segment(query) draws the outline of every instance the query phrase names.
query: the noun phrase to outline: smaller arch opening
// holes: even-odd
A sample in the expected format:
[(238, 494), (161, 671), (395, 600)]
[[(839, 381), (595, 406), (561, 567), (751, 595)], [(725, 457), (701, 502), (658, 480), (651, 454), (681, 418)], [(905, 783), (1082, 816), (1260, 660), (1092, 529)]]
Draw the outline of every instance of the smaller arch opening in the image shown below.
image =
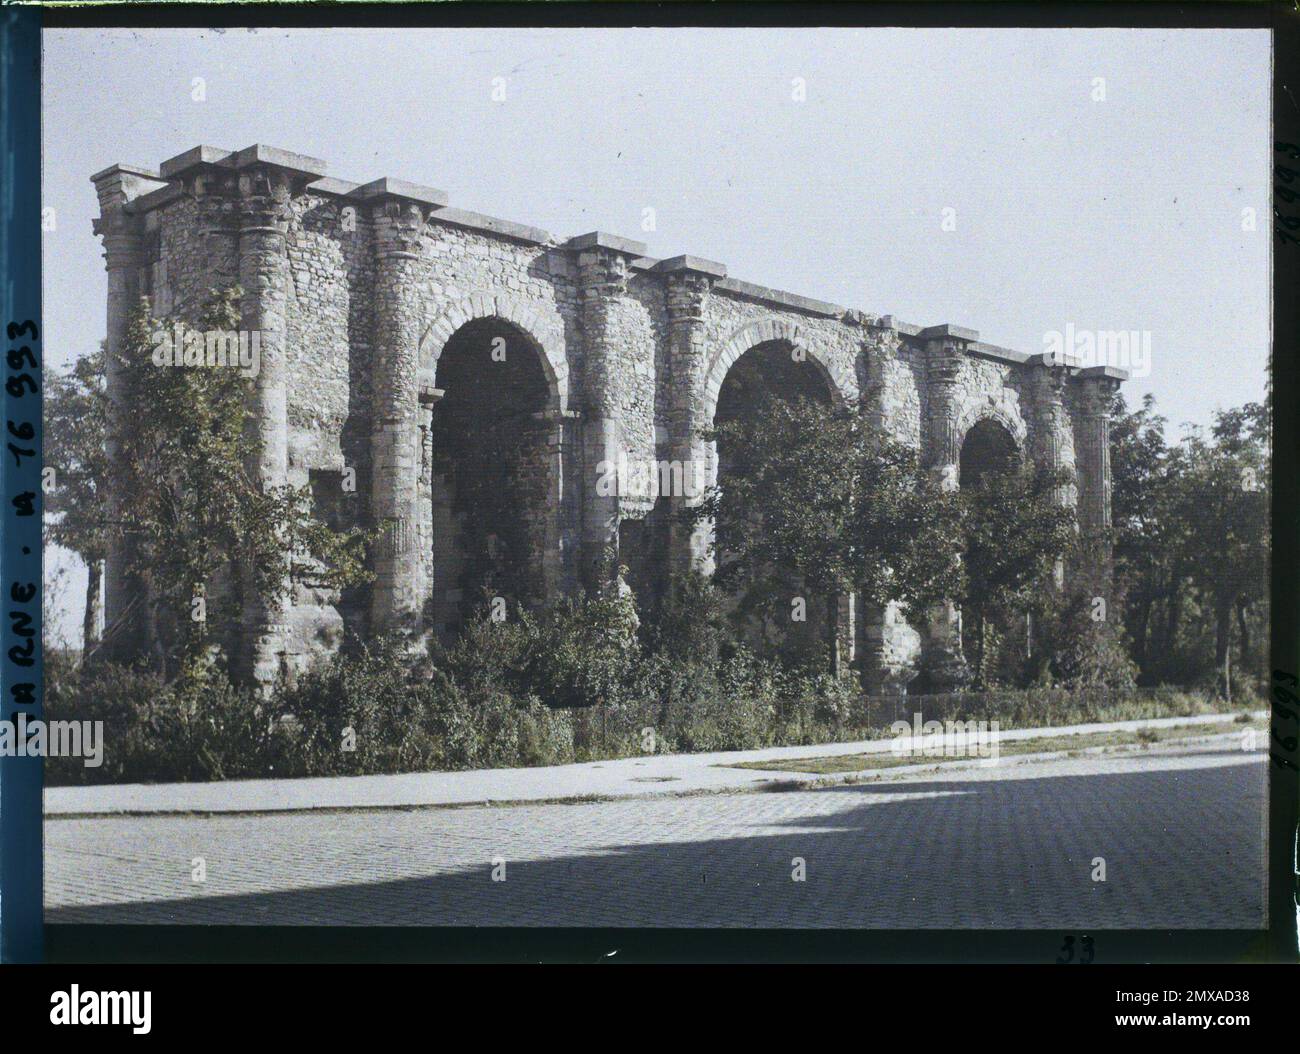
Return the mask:
[(962, 489), (977, 487), (993, 475), (1005, 475), (1013, 472), (1019, 467), (1020, 453), (1014, 437), (1002, 423), (990, 418), (984, 418), (971, 427), (963, 441), (960, 453), (959, 468), (959, 484)]

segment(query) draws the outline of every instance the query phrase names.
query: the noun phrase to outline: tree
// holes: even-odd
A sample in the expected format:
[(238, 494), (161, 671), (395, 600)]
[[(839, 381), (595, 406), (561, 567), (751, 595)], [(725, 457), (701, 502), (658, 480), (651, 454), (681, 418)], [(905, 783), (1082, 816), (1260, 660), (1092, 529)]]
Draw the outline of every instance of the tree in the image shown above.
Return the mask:
[(107, 472), (106, 446), (108, 411), (104, 369), (106, 355), (102, 349), (77, 360), (66, 374), (52, 371), (47, 375), (44, 399), (44, 468), (53, 471), (53, 487), (47, 491), (45, 505), (48, 540), (75, 552), (87, 566), (88, 575), (83, 616), (83, 656), (93, 653), (98, 643), (102, 596), (102, 584), (108, 541), (105, 483)]
[(1062, 588), (1037, 591), (1038, 603), (1031, 609), (1033, 620), (1033, 646), (1022, 671), (1023, 682), (1077, 689), (1099, 689), (1109, 692), (1128, 692), (1136, 686), (1137, 667), (1132, 658), (1123, 619), (1117, 616), (1128, 609), (1121, 585), (1117, 583), (1098, 596), (1097, 583), (1104, 581), (1108, 564), (1105, 553), (1091, 547), (1092, 540), (1079, 537), (1065, 560), (1070, 569)]
[(1240, 661), (1249, 670), (1263, 658), (1254, 642), (1263, 625), (1268, 557), (1269, 400), (1217, 413), (1210, 430), (1192, 429), (1173, 447), (1164, 440), (1165, 419), (1154, 412), (1154, 399), (1147, 395), (1140, 409), (1130, 412), (1117, 396), (1111, 435), (1116, 576), (1128, 593), (1127, 626), (1142, 673), (1147, 682), (1168, 678), (1188, 683), (1212, 669), (1205, 634), (1213, 636), (1212, 674), (1216, 691), (1226, 697), (1231, 694), (1233, 637), (1238, 636)]
[(1067, 479), (1063, 473), (1020, 466), (1004, 472), (989, 472), (961, 490), (962, 586), (958, 595), (964, 620), (974, 644), (973, 668), (974, 688), (988, 687), (990, 650), (988, 639), (990, 626), (1015, 614), (1025, 614), (1037, 608), (1046, 590), (1050, 590), (1057, 562), (1063, 558), (1075, 539), (1074, 510), (1056, 503), (1055, 494)]
[(1190, 431), (1180, 446), (1172, 468), (1174, 494), (1172, 513), (1180, 525), (1181, 556), (1193, 585), (1209, 605), (1214, 621), (1216, 692), (1231, 700), (1232, 682), (1231, 652), (1234, 614), (1245, 627), (1245, 611), (1266, 597), (1269, 554), (1268, 408), (1260, 404), (1248, 404), (1242, 408), (1218, 413), (1208, 437), (1199, 428)]
[(715, 581), (726, 591), (743, 594), (742, 603), (769, 619), (787, 599), (791, 575), (801, 580), (813, 594), (829, 598), (856, 591), (865, 604), (880, 608), (897, 601), (913, 616), (954, 592), (961, 575), (956, 548), (957, 504), (919, 469), (915, 451), (875, 431), (860, 415), (802, 399), (766, 397), (745, 420), (721, 425), (710, 434), (726, 451), (727, 475), (690, 514), (695, 521), (712, 520), (721, 551)]
[[(264, 490), (247, 470), (252, 424), (247, 407), (253, 380), (231, 365), (203, 360), (186, 365), (158, 365), (153, 354), (162, 334), (172, 332), (175, 319), (153, 320), (144, 301), (130, 321), (119, 358), (129, 409), (109, 424), (119, 452), (112, 468), (122, 520), (113, 527), (123, 533), (129, 578), (135, 581), (150, 611), (146, 624), (154, 656), (172, 673), (222, 650), (222, 642), (208, 627), (232, 628), (243, 601), (254, 594), (269, 600), (283, 597), (293, 582), (309, 575), (318, 584), (340, 588), (368, 578), (363, 562), (367, 533), (359, 529), (337, 532), (315, 517), (309, 488), (288, 485)], [(233, 288), (211, 294), (198, 327), (204, 333), (238, 333), (240, 290)], [(203, 601), (205, 619), (190, 617), (199, 598)]]
[[(1181, 610), (1181, 592), (1185, 574), (1181, 556), (1187, 549), (1179, 540), (1180, 523), (1171, 513), (1170, 451), (1163, 435), (1167, 420), (1155, 412), (1155, 398), (1146, 394), (1141, 407), (1130, 412), (1121, 394), (1115, 393), (1110, 434), (1113, 554), (1116, 580), (1126, 592), (1125, 623), (1139, 667), (1146, 670), (1156, 652), (1166, 663), (1171, 655)], [(1152, 623), (1162, 612), (1165, 616), (1161, 624)], [(1161, 646), (1152, 648), (1152, 638)]]

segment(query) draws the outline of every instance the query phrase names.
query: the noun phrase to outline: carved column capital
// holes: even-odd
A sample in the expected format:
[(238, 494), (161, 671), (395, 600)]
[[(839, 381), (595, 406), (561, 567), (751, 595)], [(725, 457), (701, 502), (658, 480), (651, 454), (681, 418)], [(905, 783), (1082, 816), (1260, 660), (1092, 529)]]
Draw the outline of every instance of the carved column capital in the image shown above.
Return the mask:
[(101, 238), (106, 269), (111, 272), (138, 268), (143, 263), (142, 242), (141, 234), (133, 229), (120, 229), (108, 234), (97, 230)]
[(393, 198), (389, 198), (376, 202), (372, 207), (370, 213), (375, 235), (375, 250), (379, 261), (407, 258), (418, 258), (429, 218), (433, 211), (432, 207), (418, 202)]
[(290, 198), (291, 190), (288, 179), (274, 169), (264, 168), (239, 173), (235, 186), (234, 212), (242, 232), (261, 233), (284, 237), (292, 217)]
[(925, 346), (926, 378), (930, 386), (944, 386), (956, 384), (959, 378), (964, 352), (964, 346), (960, 341), (950, 337), (928, 339)]
[(578, 267), (580, 282), (580, 296), (585, 306), (596, 303), (616, 299), (626, 293), (630, 274), (629, 260), (624, 254), (596, 248), (578, 254)]
[(213, 238), (237, 237), (247, 221), (251, 225), (240, 197), (237, 184), (237, 173), (214, 167), (210, 170), (196, 173), (188, 185), (199, 212), (200, 224), (204, 235)]
[(703, 321), (707, 300), (714, 281), (709, 276), (691, 272), (681, 272), (668, 275), (666, 286), (666, 305), (670, 324), (685, 324)]
[(691, 256), (680, 256), (656, 263), (654, 270), (666, 276), (666, 299), (670, 323), (703, 322), (708, 297), (716, 281), (726, 276), (726, 268), (723, 264)]
[(1103, 417), (1109, 420), (1112, 412), (1113, 398), (1120, 385), (1120, 379), (1106, 374), (1090, 375), (1090, 371), (1084, 371), (1079, 375), (1077, 404), (1080, 414), (1086, 417)]
[[(1030, 442), (1036, 462), (1043, 467), (1074, 476), (1076, 457), (1071, 424), (1066, 403), (1071, 368), (1064, 361), (1045, 354), (1027, 365), (1027, 388), (1030, 396), (1031, 416)], [(1077, 490), (1073, 481), (1055, 488), (1054, 495), (1057, 504), (1071, 507), (1077, 504)]]
[(1030, 387), (1038, 401), (1042, 403), (1060, 402), (1064, 400), (1071, 372), (1070, 366), (1045, 355), (1039, 357), (1026, 366)]

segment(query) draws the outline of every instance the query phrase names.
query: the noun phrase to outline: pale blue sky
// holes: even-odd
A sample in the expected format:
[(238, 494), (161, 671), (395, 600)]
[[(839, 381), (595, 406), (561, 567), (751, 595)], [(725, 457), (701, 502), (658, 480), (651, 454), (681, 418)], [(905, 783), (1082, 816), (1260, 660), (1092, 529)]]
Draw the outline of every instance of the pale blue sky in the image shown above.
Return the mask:
[[(726, 262), (732, 276), (924, 325), (950, 322), (979, 330), (984, 340), (1029, 352), (1044, 351), (1044, 333), (1066, 329), (1151, 331), (1151, 373), (1125, 387), (1131, 401), (1152, 390), (1170, 421), (1208, 423), (1214, 409), (1262, 398), (1270, 332), (1270, 38), (1264, 30), (597, 29), (593, 30), (79, 30), (45, 31), (44, 204), (57, 210), (57, 227), (44, 241), (45, 342), (56, 365), (96, 345), (104, 333), (105, 275), (90, 221), (98, 209), (88, 175), (116, 161), (153, 165), (201, 142), (234, 150), (258, 141), (325, 159), (332, 175), (361, 182), (387, 175), (444, 189), (454, 205), (572, 235), (598, 228), (643, 240), (656, 257), (689, 253)], [(1244, 208), (1257, 210), (1258, 230), (1242, 231)], [(492, 100), (494, 77), (506, 79), (504, 103)], [(956, 230), (941, 230), (944, 209), (956, 209)], [(206, 101), (191, 99), (196, 76), (205, 79)], [(655, 209), (656, 230), (641, 230), (646, 208)], [(795, 77), (806, 84), (806, 101), (792, 99)], [(1096, 78), (1105, 78), (1105, 101), (1094, 101)]]

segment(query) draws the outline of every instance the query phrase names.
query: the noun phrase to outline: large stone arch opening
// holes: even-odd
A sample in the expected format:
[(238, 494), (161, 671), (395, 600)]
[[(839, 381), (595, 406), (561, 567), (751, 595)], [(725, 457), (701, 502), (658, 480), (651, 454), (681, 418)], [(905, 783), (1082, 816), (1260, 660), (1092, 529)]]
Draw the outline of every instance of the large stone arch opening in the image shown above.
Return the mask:
[(431, 536), (427, 554), (431, 564), (430, 623), (443, 641), (453, 638), (472, 615), (497, 596), (531, 605), (542, 601), (546, 591), (547, 551), (558, 509), (554, 494), (550, 414), (555, 398), (539, 343), (518, 325), (492, 315), (466, 321), (450, 335), (432, 367), (433, 387), (421, 394), (430, 411), (423, 433), (422, 482)]
[[(803, 401), (827, 408), (842, 405), (842, 396), (823, 365), (802, 347), (788, 339), (778, 338), (755, 343), (736, 358), (721, 381), (712, 421), (715, 426), (757, 424), (776, 402), (797, 403)], [(793, 573), (780, 574), (782, 602), (774, 619), (746, 621), (741, 631), (755, 647), (776, 650), (798, 660), (829, 653), (836, 636), (836, 620), (840, 598), (814, 595), (800, 576)], [(735, 451), (722, 435), (713, 453), (717, 484), (725, 491), (728, 477), (743, 468)], [(714, 560), (720, 569), (728, 564), (728, 542), (725, 524), (714, 532)], [(803, 599), (802, 621), (795, 621), (793, 601), (797, 597)], [(734, 601), (733, 611), (741, 608), (744, 586)]]
[[(972, 490), (983, 487), (1018, 472), (1024, 463), (1021, 444), (1006, 423), (993, 416), (986, 416), (977, 420), (964, 435), (959, 453), (958, 478), (960, 490)], [(1031, 647), (1033, 624), (1027, 619), (1015, 625), (999, 620), (989, 622), (983, 631), (1000, 635), (1010, 635), (1027, 649)], [(959, 627), (962, 654), (969, 663), (977, 664), (982, 651), (977, 640), (976, 627), (971, 619), (963, 618), (958, 610)]]

